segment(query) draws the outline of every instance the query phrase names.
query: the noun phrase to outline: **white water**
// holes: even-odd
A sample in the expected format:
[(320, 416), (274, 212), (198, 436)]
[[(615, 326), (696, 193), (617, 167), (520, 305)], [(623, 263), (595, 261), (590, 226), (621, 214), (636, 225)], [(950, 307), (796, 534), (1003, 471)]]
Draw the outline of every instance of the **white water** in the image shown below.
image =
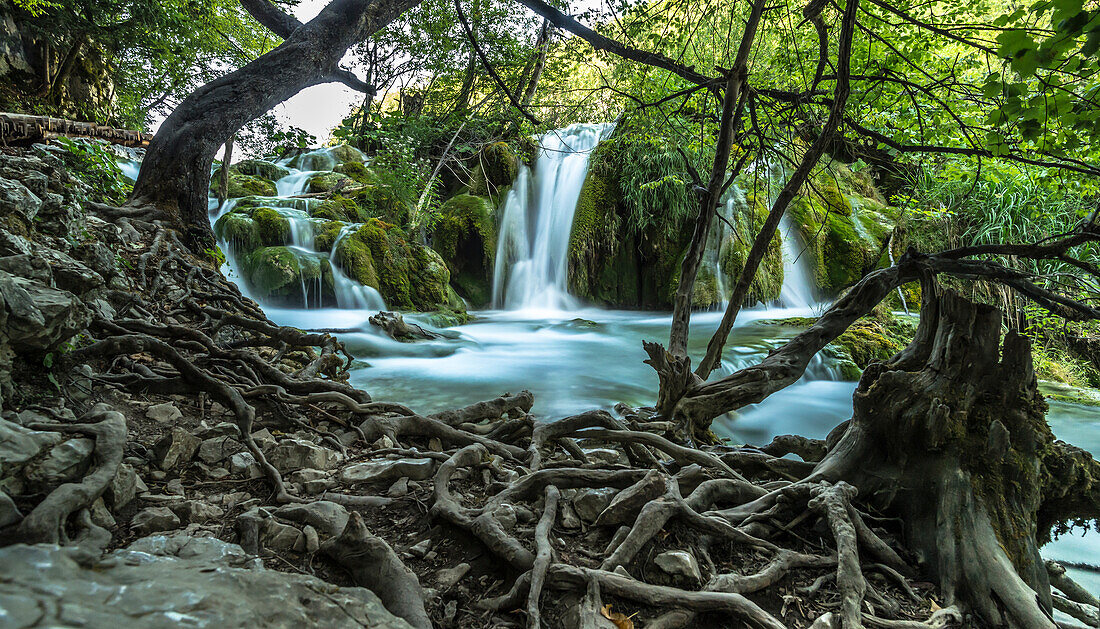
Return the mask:
[(504, 204), (497, 253), (497, 271), (494, 277), (493, 293), (495, 306), (509, 309), (574, 310), (578, 304), (567, 292), (567, 251), (576, 206), (587, 171), (589, 156), (598, 143), (614, 129), (613, 123), (598, 124), (577, 124), (545, 134), (540, 141), (541, 148), (533, 175), (524, 168)]
[(799, 235), (785, 212), (780, 222), (784, 271), (784, 276), (779, 299), (779, 305), (786, 307), (810, 307), (816, 303), (814, 296), (814, 281), (809, 272), (808, 261), (801, 257), (805, 255), (804, 248), (799, 239)]

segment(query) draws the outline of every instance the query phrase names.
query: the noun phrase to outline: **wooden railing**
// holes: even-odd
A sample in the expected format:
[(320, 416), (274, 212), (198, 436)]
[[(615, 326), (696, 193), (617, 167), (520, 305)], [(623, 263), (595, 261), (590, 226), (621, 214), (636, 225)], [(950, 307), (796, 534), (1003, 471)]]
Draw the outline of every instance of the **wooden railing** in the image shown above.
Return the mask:
[(81, 122), (57, 118), (0, 112), (0, 144), (21, 143), (32, 141), (43, 141), (60, 136), (97, 138), (107, 140), (113, 143), (129, 146), (146, 146), (152, 138), (152, 134), (138, 131), (105, 126), (87, 122)]

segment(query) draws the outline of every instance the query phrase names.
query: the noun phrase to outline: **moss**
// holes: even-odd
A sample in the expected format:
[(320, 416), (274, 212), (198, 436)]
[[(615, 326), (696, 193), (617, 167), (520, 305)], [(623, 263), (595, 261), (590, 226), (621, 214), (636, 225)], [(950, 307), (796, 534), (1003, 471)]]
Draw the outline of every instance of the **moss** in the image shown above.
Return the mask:
[(698, 270), (692, 297), (692, 305), (697, 308), (708, 308), (713, 307), (721, 303), (723, 298), (718, 282), (718, 278), (711, 268), (703, 267)]
[(253, 210), (251, 215), (254, 223), (254, 229), (257, 241), (260, 246), (275, 246), (290, 243), (291, 229), (288, 219), (272, 208), (263, 207)]
[(253, 292), (263, 297), (281, 294), (285, 294), (289, 285), (298, 283), (301, 271), (298, 258), (294, 253), (285, 247), (263, 247), (245, 256), (245, 269), (250, 287)]
[(246, 252), (250, 252), (258, 246), (254, 221), (247, 215), (236, 212), (230, 212), (218, 219), (214, 226), (215, 235), (221, 240), (231, 244), (234, 248)]
[(309, 213), (312, 218), (334, 221), (340, 221), (354, 223), (363, 222), (369, 218), (354, 200), (338, 195), (334, 195), (320, 204), (312, 208)]
[[(842, 377), (847, 380), (858, 380), (862, 370), (873, 362), (888, 360), (904, 348), (912, 339), (915, 329), (915, 324), (911, 319), (897, 317), (888, 311), (879, 309), (855, 322), (842, 334), (825, 348), (838, 362)], [(816, 322), (816, 318), (793, 317), (764, 323), (800, 329), (807, 329)]]
[(376, 177), (366, 165), (360, 162), (349, 162), (336, 165), (333, 170), (334, 172), (346, 175), (355, 181), (362, 184), (371, 184), (376, 182)]
[(445, 309), (430, 313), (426, 316), (426, 320), (432, 325), (438, 328), (445, 328), (463, 325), (469, 322), (470, 316), (467, 312)]
[(587, 300), (609, 305), (630, 304), (638, 300), (636, 259), (631, 255), (623, 255), (622, 238), (615, 237), (621, 222), (618, 211), (622, 198), (617, 182), (601, 166), (603, 155), (598, 147), (593, 154), (591, 167), (582, 186), (573, 220), (568, 250), (569, 284), (572, 293)]
[(369, 185), (354, 193), (352, 197), (361, 209), (360, 215), (365, 219), (372, 217), (381, 219), (386, 222), (401, 225), (407, 224), (410, 216), (410, 207), (400, 198), (394, 192), (392, 188), (380, 185)]
[(230, 167), (231, 172), (235, 172), (272, 181), (276, 181), (290, 174), (289, 170), (281, 166), (267, 161), (256, 159), (249, 159), (234, 164)]
[[(237, 198), (251, 196), (276, 196), (277, 192), (275, 184), (269, 180), (254, 176), (237, 173), (230, 171), (227, 194), (229, 198)], [(211, 183), (212, 189), (219, 185), (218, 179), (212, 179)]]
[(314, 225), (314, 247), (317, 251), (326, 252), (330, 252), (336, 240), (345, 224), (339, 221), (327, 221), (322, 223)]
[(328, 150), (329, 154), (340, 164), (358, 163), (360, 164), (364, 162), (366, 157), (361, 151), (347, 144), (341, 144), (330, 147)]
[(476, 163), (472, 171), (469, 187), (471, 193), (475, 195), (486, 195), (502, 187), (511, 185), (517, 176), (519, 168), (519, 159), (513, 149), (505, 142), (495, 142), (484, 147), (477, 157)]
[(480, 306), (487, 304), (491, 298), (491, 287), (496, 247), (496, 234), (493, 216), (493, 203), (487, 198), (464, 194), (460, 194), (446, 201), (436, 215), (431, 232), (430, 245), (446, 263), (452, 283), (463, 297)]
[(307, 188), (308, 192), (313, 193), (329, 192), (347, 185), (353, 180), (346, 175), (334, 172), (326, 172), (310, 178), (307, 183)]

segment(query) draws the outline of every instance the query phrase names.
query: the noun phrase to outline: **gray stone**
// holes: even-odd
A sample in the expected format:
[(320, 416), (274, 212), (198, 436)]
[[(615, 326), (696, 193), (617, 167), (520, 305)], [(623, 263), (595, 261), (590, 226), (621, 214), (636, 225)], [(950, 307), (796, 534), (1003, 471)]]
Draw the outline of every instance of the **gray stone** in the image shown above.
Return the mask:
[(182, 418), (182, 413), (172, 402), (165, 402), (165, 403), (153, 405), (148, 408), (145, 414), (146, 417), (157, 422), (166, 424), (173, 423)]
[(470, 565), (467, 563), (461, 563), (451, 568), (438, 570), (436, 573), (436, 584), (441, 589), (449, 589), (458, 583), (470, 570)]
[(181, 479), (177, 478), (169, 481), (166, 485), (166, 492), (173, 495), (183, 496), (186, 494)]
[(579, 529), (581, 526), (581, 522), (571, 504), (562, 502), (559, 511), (559, 522), (562, 528), (569, 529)]
[(5, 492), (0, 489), (0, 529), (13, 524), (22, 521), (23, 515), (19, 510), (10, 496)]
[(409, 480), (407, 477), (403, 477), (392, 484), (387, 491), (387, 495), (391, 497), (402, 497), (408, 494), (409, 490)]
[(407, 552), (416, 557), (423, 557), (431, 550), (432, 544), (431, 539), (427, 538), (410, 547)]
[(348, 511), (341, 505), (333, 502), (321, 500), (303, 504), (290, 504), (282, 506), (273, 513), (277, 516), (291, 521), (310, 525), (329, 536), (337, 536), (344, 530), (349, 518)]
[(625, 524), (634, 520), (638, 512), (645, 504), (662, 496), (666, 490), (666, 483), (665, 478), (659, 471), (651, 470), (640, 481), (618, 493), (610, 503), (599, 515), (596, 520), (598, 526)]
[(132, 531), (138, 535), (145, 535), (156, 532), (178, 529), (182, 521), (167, 507), (148, 507), (138, 512), (131, 521), (130, 526)]
[(611, 503), (617, 493), (614, 488), (592, 488), (579, 491), (572, 502), (578, 516), (583, 520), (590, 523), (595, 521), (603, 510)]
[(596, 448), (598, 449), (585, 450), (585, 454), (591, 462), (600, 463), (606, 465), (629, 465), (629, 459), (626, 454), (618, 450), (611, 448)]
[(159, 467), (165, 471), (173, 470), (190, 462), (199, 448), (201, 441), (196, 437), (180, 427), (174, 427), (171, 432), (163, 437), (155, 444), (154, 449)]
[(54, 276), (49, 263), (43, 256), (36, 254), (23, 254), (0, 257), (0, 269), (13, 275), (37, 281), (48, 286), (52, 286)]
[(10, 476), (23, 467), (26, 462), (34, 458), (47, 448), (60, 442), (63, 437), (59, 434), (54, 432), (34, 431), (9, 421), (0, 418), (0, 479)]
[(24, 475), (31, 484), (40, 488), (53, 487), (80, 478), (89, 467), (94, 449), (94, 441), (86, 438), (78, 438), (65, 441), (53, 447), (45, 457), (26, 466), (24, 470)]
[(86, 327), (90, 319), (90, 313), (85, 305), (72, 293), (54, 288), (35, 280), (19, 277), (0, 270), (0, 301), (4, 302), (0, 310), (0, 326), (14, 351), (19, 352), (30, 350), (51, 351)]
[(107, 529), (111, 529), (115, 527), (116, 523), (115, 519), (107, 507), (102, 497), (92, 503), (89, 509), (91, 520), (96, 524)]
[(43, 248), (41, 254), (51, 268), (56, 287), (70, 292), (77, 295), (82, 295), (105, 284), (104, 279), (97, 273), (85, 265), (66, 254), (53, 249)]
[[(82, 566), (74, 560), (71, 552), (54, 545), (16, 545), (0, 548), (0, 564), (6, 567), (0, 585), (0, 600), (4, 600), (4, 626), (74, 626), (146, 629), (184, 626), (206, 629), (229, 627), (297, 627), (411, 629), (406, 622), (390, 614), (372, 592), (358, 587), (335, 587), (311, 576), (266, 570), (238, 546), (215, 539), (157, 535), (136, 541), (129, 549), (115, 551), (95, 565)], [(84, 619), (78, 624), (71, 617)]]
[(249, 478), (260, 478), (262, 475), (262, 471), (256, 460), (250, 452), (240, 452), (231, 456), (229, 460), (229, 471), (234, 475), (245, 476)]
[(365, 461), (349, 466), (340, 471), (339, 478), (343, 483), (365, 483), (389, 481), (404, 477), (414, 480), (424, 480), (432, 477), (434, 470), (434, 462), (430, 459), (407, 459)]
[(516, 512), (513, 506), (509, 504), (502, 504), (493, 511), (493, 516), (507, 533), (514, 529), (517, 523), (517, 517)]
[(241, 444), (237, 441), (228, 437), (222, 436), (207, 438), (200, 445), (197, 455), (199, 459), (208, 464), (215, 464), (224, 461), (242, 448)]
[(0, 214), (5, 215), (13, 213), (18, 214), (31, 221), (38, 213), (43, 205), (42, 199), (36, 195), (20, 182), (15, 180), (0, 177)]
[(251, 436), (259, 448), (265, 452), (270, 448), (274, 447), (277, 443), (274, 437), (266, 427), (262, 429), (252, 433)]
[(264, 521), (261, 539), (263, 546), (275, 551), (304, 550), (305, 541), (302, 532), (297, 528), (269, 518)]
[(693, 555), (685, 551), (672, 550), (664, 552), (657, 555), (654, 559), (654, 564), (664, 572), (672, 576), (684, 577), (698, 581), (702, 580), (697, 561)]
[(285, 439), (272, 448), (268, 456), (269, 462), (282, 473), (287, 473), (304, 468), (326, 470), (338, 465), (340, 454), (334, 451), (303, 440)]
[(334, 488), (338, 485), (336, 479), (326, 478), (316, 480), (303, 482), (298, 484), (302, 492), (307, 495), (317, 495)]
[(316, 529), (309, 525), (305, 525), (302, 530), (305, 547), (305, 552), (310, 553), (315, 553), (319, 549), (320, 541), (319, 535)]
[(118, 471), (108, 486), (105, 495), (111, 508), (117, 511), (131, 502), (137, 493), (138, 476), (130, 465), (124, 463), (119, 466)]
[(188, 500), (170, 506), (171, 510), (183, 521), (191, 523), (201, 523), (220, 518), (224, 515), (224, 510), (207, 502), (196, 500)]

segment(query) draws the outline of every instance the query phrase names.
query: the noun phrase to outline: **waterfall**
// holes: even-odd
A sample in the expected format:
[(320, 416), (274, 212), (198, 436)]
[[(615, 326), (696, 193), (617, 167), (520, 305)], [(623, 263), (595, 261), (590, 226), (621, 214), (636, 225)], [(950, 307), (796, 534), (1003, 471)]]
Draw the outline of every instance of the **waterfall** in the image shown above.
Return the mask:
[(571, 310), (577, 305), (567, 290), (567, 253), (575, 210), (587, 172), (590, 153), (614, 128), (614, 123), (576, 124), (543, 135), (540, 141), (541, 148), (533, 173), (523, 166), (504, 204), (493, 283), (493, 306), (511, 309)]
[(787, 308), (810, 308), (816, 303), (814, 297), (814, 281), (807, 267), (807, 261), (801, 258), (805, 248), (800, 241), (797, 231), (790, 221), (788, 214), (785, 212), (780, 222), (780, 230), (782, 238), (782, 248), (784, 273), (779, 300), (780, 305)]

